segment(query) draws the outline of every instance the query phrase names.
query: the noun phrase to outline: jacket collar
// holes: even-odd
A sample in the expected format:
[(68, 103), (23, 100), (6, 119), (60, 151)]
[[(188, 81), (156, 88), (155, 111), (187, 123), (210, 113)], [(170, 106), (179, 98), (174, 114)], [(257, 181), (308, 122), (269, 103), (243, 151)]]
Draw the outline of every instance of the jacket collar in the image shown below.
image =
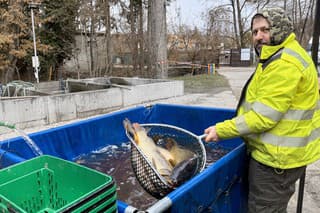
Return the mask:
[(260, 59), (261, 60), (265, 60), (267, 59), (274, 54), (280, 49), (285, 47), (286, 45), (294, 40), (295, 40), (296, 36), (294, 33), (291, 33), (281, 44), (272, 46), (268, 45), (266, 45), (262, 46), (261, 54)]

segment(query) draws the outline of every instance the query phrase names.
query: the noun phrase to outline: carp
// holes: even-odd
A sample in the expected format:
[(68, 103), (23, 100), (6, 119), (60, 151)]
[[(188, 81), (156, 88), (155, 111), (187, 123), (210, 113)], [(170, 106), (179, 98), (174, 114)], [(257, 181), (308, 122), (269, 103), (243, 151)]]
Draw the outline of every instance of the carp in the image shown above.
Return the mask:
[(173, 168), (172, 166), (161, 153), (160, 149), (155, 143), (152, 138), (147, 135), (147, 131), (141, 126), (137, 123), (130, 124), (132, 123), (127, 119), (123, 122), (126, 130), (132, 134), (135, 142), (149, 161), (158, 172), (161, 175), (165, 177), (169, 177), (171, 175)]
[(182, 161), (176, 166), (174, 168), (170, 177), (170, 184), (174, 186), (178, 186), (182, 184), (191, 178), (195, 175), (198, 162), (198, 158), (197, 157), (193, 157)]
[(168, 151), (169, 151), (171, 156), (173, 156), (170, 160), (170, 162), (174, 167), (178, 165), (179, 163), (188, 159), (190, 159), (196, 156), (195, 153), (178, 145), (178, 144), (175, 140), (171, 138), (167, 138), (166, 143), (166, 147)]
[(148, 136), (146, 129), (137, 123), (131, 123), (127, 118), (123, 122), (124, 127), (128, 133), (132, 135), (135, 143), (148, 160), (161, 176), (163, 176), (169, 184), (175, 187), (183, 183), (195, 175), (196, 170), (198, 161), (197, 155), (191, 151), (180, 146), (178, 144), (174, 139), (168, 138), (165, 139), (164, 145), (157, 145), (152, 138)]

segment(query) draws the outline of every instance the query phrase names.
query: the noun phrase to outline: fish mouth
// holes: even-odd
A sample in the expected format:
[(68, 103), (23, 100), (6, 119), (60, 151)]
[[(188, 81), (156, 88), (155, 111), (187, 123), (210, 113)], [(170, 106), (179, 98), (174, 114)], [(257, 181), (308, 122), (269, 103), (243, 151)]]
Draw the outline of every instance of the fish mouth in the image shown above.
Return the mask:
[(134, 130), (137, 130), (141, 128), (141, 126), (137, 123), (133, 123), (132, 126)]

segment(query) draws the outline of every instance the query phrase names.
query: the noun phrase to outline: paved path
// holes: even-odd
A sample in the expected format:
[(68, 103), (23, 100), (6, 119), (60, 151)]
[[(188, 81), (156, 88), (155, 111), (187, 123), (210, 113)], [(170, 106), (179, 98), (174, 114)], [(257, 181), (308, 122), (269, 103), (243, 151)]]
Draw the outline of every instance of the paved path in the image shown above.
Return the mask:
[(241, 93), (243, 87), (246, 82), (254, 71), (254, 68), (252, 67), (240, 68), (235, 68), (225, 67), (219, 69), (219, 74), (223, 75), (224, 76), (228, 79), (230, 87), (233, 92), (233, 93), (237, 100), (239, 100)]

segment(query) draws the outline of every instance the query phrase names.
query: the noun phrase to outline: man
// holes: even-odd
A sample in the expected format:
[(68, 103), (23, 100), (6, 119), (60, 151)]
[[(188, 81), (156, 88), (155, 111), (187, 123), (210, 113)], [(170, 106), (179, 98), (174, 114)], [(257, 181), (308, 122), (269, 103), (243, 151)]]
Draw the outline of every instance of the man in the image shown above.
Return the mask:
[(252, 18), (251, 27), (254, 47), (259, 60), (256, 70), (244, 88), (237, 109), (237, 116), (232, 119), (218, 123), (214, 126), (208, 127), (205, 131), (207, 135), (206, 142), (241, 136), (246, 143), (250, 157), (248, 178), (249, 182), (248, 211), (260, 213), (269, 212), (286, 212), (287, 205), (295, 189), (295, 183), (306, 169), (306, 165), (313, 163), (320, 158), (320, 110), (317, 73), (311, 58), (299, 44), (293, 31), (293, 26), (291, 21), (281, 8), (271, 8), (258, 13)]

